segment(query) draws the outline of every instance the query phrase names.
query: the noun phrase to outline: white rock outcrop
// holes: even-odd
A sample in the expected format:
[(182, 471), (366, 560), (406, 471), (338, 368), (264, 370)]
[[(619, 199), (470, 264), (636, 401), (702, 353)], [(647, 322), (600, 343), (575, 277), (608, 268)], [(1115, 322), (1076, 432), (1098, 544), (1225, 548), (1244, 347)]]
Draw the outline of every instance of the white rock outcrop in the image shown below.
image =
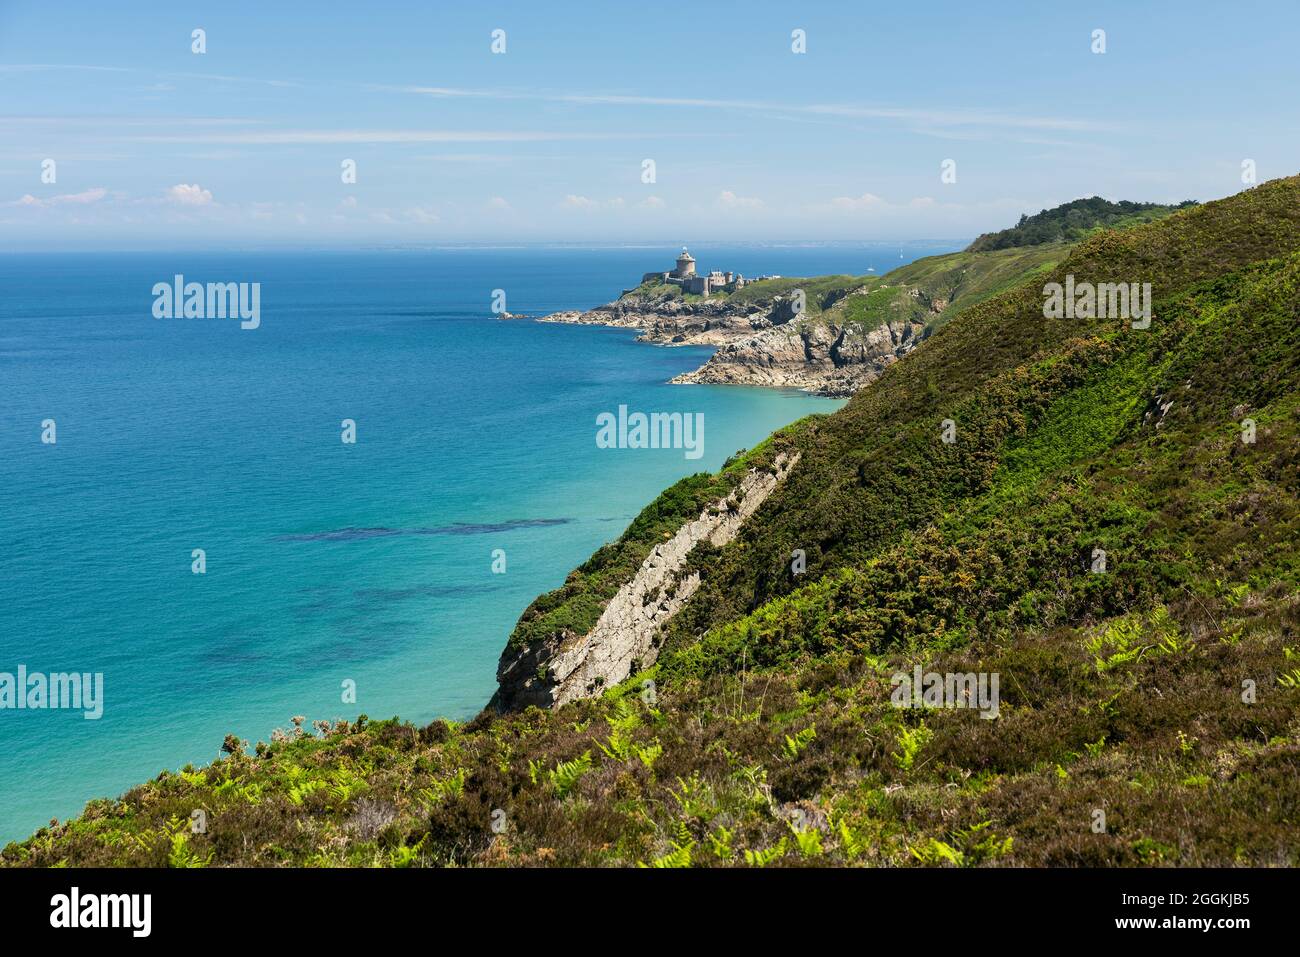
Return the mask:
[(656, 639), (659, 629), (679, 611), (697, 590), (700, 580), (697, 572), (687, 572), (687, 558), (696, 545), (706, 540), (718, 548), (732, 541), (745, 523), (796, 465), (799, 455), (777, 455), (771, 470), (751, 470), (729, 495), (705, 508), (696, 519), (682, 526), (671, 538), (655, 546), (634, 574), (609, 601), (595, 625), (586, 635), (532, 647), (509, 661), (504, 658), (498, 670), (500, 686), (495, 703), (502, 708), (536, 705), (557, 705), (595, 694), (629, 677), (635, 664), (643, 668), (653, 663), (659, 653)]

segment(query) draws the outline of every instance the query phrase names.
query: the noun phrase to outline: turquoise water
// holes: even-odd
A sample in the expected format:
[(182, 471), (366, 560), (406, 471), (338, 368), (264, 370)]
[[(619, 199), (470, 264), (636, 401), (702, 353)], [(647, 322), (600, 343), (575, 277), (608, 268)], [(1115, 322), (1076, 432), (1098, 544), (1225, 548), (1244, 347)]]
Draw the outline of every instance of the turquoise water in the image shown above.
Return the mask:
[[(708, 349), (638, 345), (629, 331), (497, 320), (488, 313), (493, 289), (505, 289), (509, 310), (534, 314), (604, 302), (676, 252), (673, 247), (480, 249), (340, 253), (140, 254), (8, 256), (0, 264), (0, 672), (103, 672), (105, 712), (98, 721), (71, 711), (0, 710), (0, 841), (22, 836), (51, 817), (72, 815), (91, 797), (113, 795), (163, 769), (210, 761), (229, 731), (256, 742), (297, 714), (317, 718), (470, 716), (490, 697), (502, 643), (525, 606), (623, 528), (658, 490), (688, 473), (712, 469), (782, 424), (841, 404), (796, 393), (730, 387), (670, 387), (665, 381), (706, 361)], [(891, 268), (900, 262), (896, 246), (693, 248), (703, 265), (798, 275)], [(261, 327), (242, 331), (236, 321), (154, 320), (151, 287), (180, 272), (189, 280), (261, 282)], [(595, 417), (624, 403), (632, 410), (703, 413), (704, 455), (689, 461), (680, 450), (597, 449)], [(40, 443), (44, 419), (57, 422), (57, 444)], [(344, 418), (356, 420), (356, 444), (339, 440)], [(206, 575), (190, 571), (195, 548), (206, 550)], [(341, 702), (344, 681), (356, 682), (356, 704)], [(506, 573), (492, 572), (495, 549), (505, 552)], [(948, 248), (911, 246), (907, 259)]]

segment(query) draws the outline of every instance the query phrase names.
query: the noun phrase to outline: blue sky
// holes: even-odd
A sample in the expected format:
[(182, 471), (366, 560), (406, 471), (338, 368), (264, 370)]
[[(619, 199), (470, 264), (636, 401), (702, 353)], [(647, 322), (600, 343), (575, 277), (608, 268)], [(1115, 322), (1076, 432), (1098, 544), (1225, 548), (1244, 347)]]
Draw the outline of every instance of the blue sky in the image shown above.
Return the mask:
[[(1300, 84), (1300, 5), (1288, 3), (1002, 3), (804, 3), (402, 3), (46, 3), (0, 0), (0, 247), (12, 249), (555, 241), (963, 238), (1011, 224), (1021, 214), (1082, 196), (1159, 201), (1216, 198), (1242, 190), (1242, 161), (1255, 160), (1259, 181), (1300, 171), (1300, 132), (1291, 103)], [(356, 161), (357, 183), (342, 183), (341, 163)], [(191, 52), (195, 28), (206, 31), (206, 53)], [(791, 52), (795, 29), (806, 31), (806, 54)], [(490, 50), (495, 29), (505, 30), (506, 53)], [(955, 160), (956, 182), (941, 182), (943, 161)], [(1106, 33), (1106, 53), (1091, 52), (1096, 29)], [(55, 183), (41, 181), (45, 159), (55, 160)], [(655, 182), (642, 182), (646, 159), (655, 161)]]

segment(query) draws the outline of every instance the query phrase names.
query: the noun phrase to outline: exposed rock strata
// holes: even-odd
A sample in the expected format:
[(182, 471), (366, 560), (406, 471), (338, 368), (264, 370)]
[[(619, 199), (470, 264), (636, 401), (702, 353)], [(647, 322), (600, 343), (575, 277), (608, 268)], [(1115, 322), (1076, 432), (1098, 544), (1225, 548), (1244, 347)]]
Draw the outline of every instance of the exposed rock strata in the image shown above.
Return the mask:
[(591, 631), (582, 636), (560, 635), (520, 648), (506, 648), (498, 667), (498, 690), (491, 704), (500, 711), (535, 705), (547, 708), (594, 694), (627, 678), (636, 668), (652, 665), (658, 653), (657, 631), (683, 607), (700, 585), (698, 573), (688, 571), (687, 558), (696, 545), (706, 540), (718, 548), (734, 539), (743, 524), (797, 464), (798, 455), (778, 455), (771, 470), (752, 470), (728, 496), (704, 509), (696, 519), (681, 527), (672, 538), (654, 547), (633, 576), (608, 603)]
[[(642, 330), (638, 340), (661, 345), (698, 345), (718, 347), (705, 366), (671, 380), (680, 384), (729, 384), (801, 389), (821, 395), (845, 397), (877, 378), (886, 367), (912, 349), (923, 339), (928, 327), (924, 323), (905, 319), (895, 319), (864, 332), (860, 324), (840, 324), (830, 314), (801, 318), (794, 314), (789, 298), (777, 297), (761, 305), (753, 302), (656, 300), (630, 295), (587, 312), (560, 312), (541, 318), (542, 322), (601, 325)], [(924, 301), (930, 313), (938, 314), (948, 305), (945, 300)], [(914, 299), (925, 295), (918, 290), (912, 290)], [(845, 290), (838, 299), (860, 290)]]
[(847, 396), (878, 377), (886, 367), (915, 347), (923, 337), (926, 327), (920, 323), (898, 320), (880, 326), (865, 334), (833, 324), (807, 324), (771, 328), (723, 346), (698, 370), (675, 377), (673, 383), (733, 384), (799, 388), (825, 395)]

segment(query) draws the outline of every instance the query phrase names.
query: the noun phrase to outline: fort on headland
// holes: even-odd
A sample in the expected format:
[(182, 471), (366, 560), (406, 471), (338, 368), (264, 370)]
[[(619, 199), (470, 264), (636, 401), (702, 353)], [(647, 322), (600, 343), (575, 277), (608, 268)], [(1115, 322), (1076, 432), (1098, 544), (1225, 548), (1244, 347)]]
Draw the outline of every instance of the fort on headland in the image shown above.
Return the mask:
[(706, 275), (699, 275), (696, 270), (696, 261), (684, 246), (672, 271), (656, 272), (646, 272), (641, 279), (642, 284), (657, 282), (680, 286), (686, 293), (708, 295), (713, 292), (732, 292), (760, 279), (779, 278), (774, 276), (764, 276), (749, 279), (738, 273), (730, 271), (712, 271)]

